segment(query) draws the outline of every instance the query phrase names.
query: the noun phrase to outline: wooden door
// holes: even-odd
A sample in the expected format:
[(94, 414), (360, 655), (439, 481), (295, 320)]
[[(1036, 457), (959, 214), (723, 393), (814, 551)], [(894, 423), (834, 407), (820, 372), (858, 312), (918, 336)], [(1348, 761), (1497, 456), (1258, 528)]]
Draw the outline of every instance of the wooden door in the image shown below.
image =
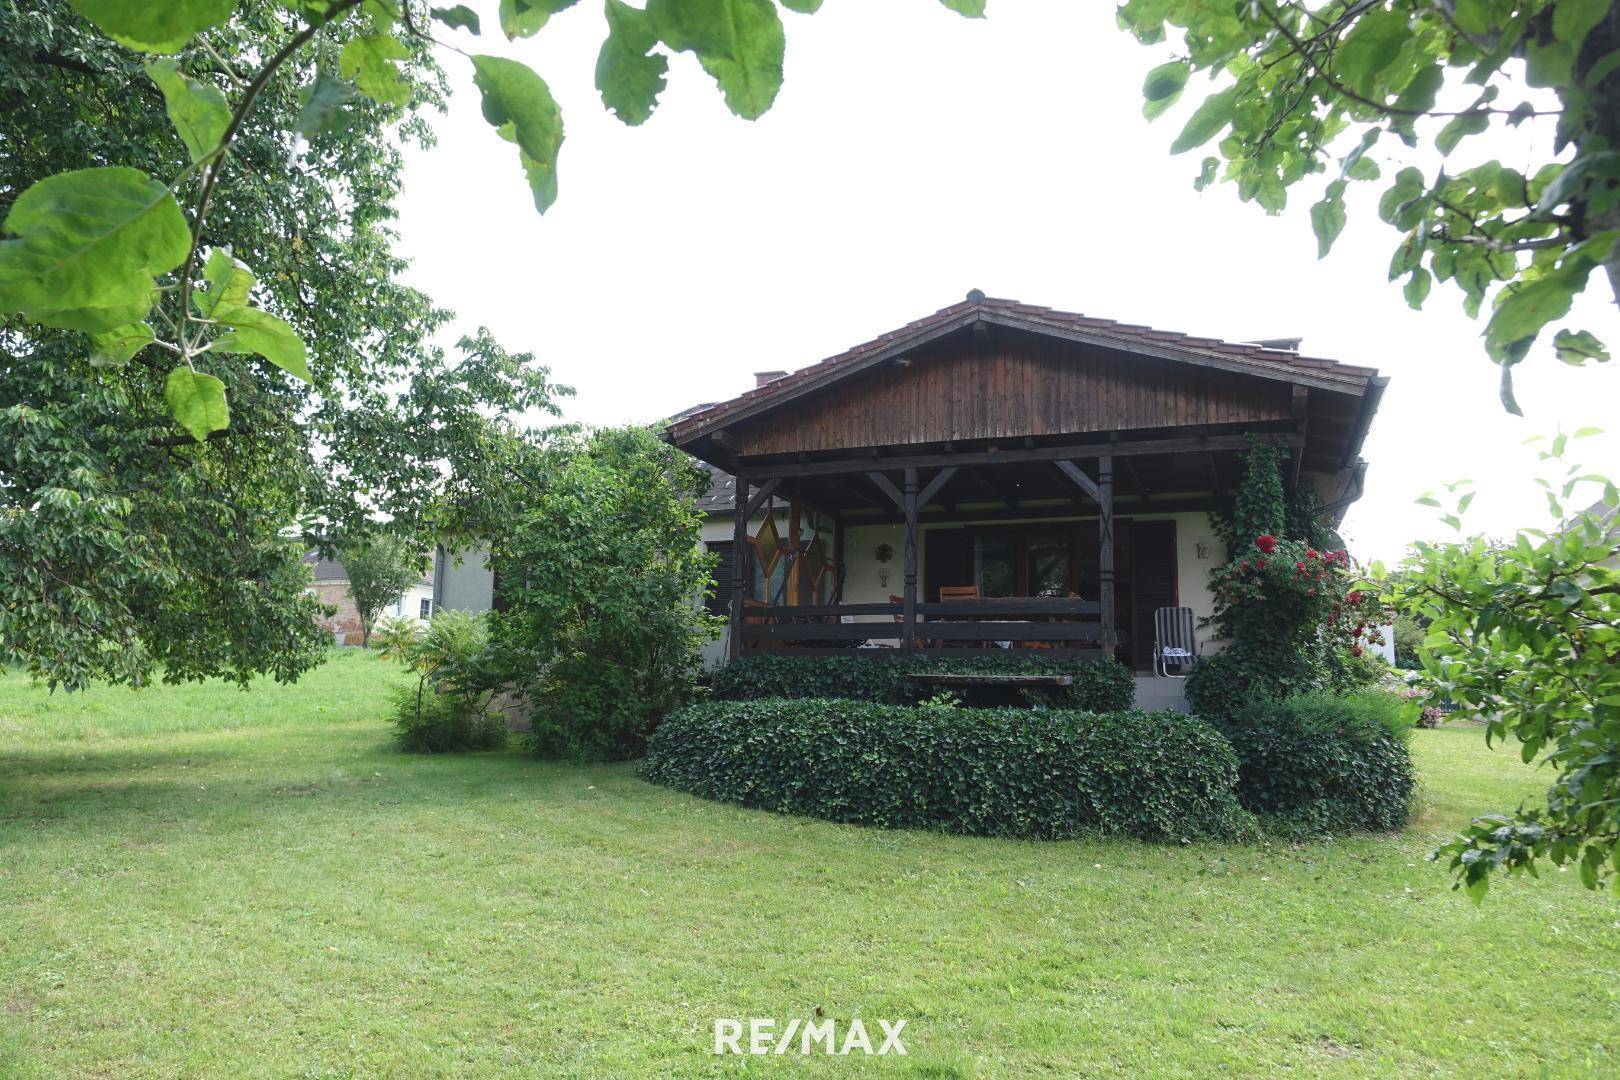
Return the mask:
[(1175, 521), (1135, 521), (1130, 528), (1131, 568), (1130, 572), (1132, 633), (1130, 657), (1134, 670), (1146, 671), (1151, 669), (1154, 632), (1154, 613), (1158, 608), (1178, 606), (1178, 572), (1176, 554)]

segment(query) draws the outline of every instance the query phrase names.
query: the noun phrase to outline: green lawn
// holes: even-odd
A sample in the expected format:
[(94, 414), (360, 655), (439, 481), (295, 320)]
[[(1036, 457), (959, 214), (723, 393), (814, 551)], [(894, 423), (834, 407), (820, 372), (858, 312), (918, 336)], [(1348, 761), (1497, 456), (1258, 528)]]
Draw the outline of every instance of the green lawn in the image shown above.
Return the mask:
[[(893, 1070), (920, 1076), (1087, 1075), (1615, 1075), (1620, 1047), (1620, 903), (1581, 890), (1570, 874), (1500, 885), (1477, 911), (1423, 855), (1470, 813), (1509, 805), (1537, 788), (1535, 772), (1485, 747), (1478, 729), (1418, 732), (1424, 812), (1407, 834), (1292, 847), (1156, 847), (1125, 843), (1027, 843), (870, 831), (711, 805), (641, 783), (629, 767), (585, 768), (537, 762), (521, 753), (419, 759), (393, 752), (381, 710), (393, 670), (369, 655), (345, 654), (295, 687), (215, 685), (50, 695), (17, 675), (0, 675), (0, 1076), (688, 1075), (762, 1069), (832, 1073)], [(714, 1017), (806, 1017), (818, 1005), (832, 1018), (906, 1019), (907, 1058), (716, 1059), (710, 1052)]]

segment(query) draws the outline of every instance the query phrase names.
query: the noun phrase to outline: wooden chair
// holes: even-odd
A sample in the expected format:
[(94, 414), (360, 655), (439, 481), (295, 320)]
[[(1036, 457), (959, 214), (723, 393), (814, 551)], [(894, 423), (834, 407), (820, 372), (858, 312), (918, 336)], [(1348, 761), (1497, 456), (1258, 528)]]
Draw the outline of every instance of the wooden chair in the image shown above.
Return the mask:
[[(939, 597), (941, 604), (956, 601), (975, 601), (981, 599), (980, 587), (976, 585), (964, 586), (940, 586), (939, 591)], [(962, 648), (972, 647), (977, 648), (985, 648), (985, 642), (967, 641), (942, 641), (941, 645)]]
[(969, 585), (967, 586), (941, 586), (939, 590), (940, 601), (941, 603), (963, 600), (977, 600), (981, 598), (979, 585)]

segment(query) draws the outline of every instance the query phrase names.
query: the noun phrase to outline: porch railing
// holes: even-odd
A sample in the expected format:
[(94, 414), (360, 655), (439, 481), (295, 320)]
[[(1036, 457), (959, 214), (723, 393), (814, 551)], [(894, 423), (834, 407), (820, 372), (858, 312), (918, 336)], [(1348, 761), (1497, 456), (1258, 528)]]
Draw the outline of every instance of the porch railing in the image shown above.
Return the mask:
[[(917, 604), (916, 642), (918, 652), (946, 652), (956, 655), (1003, 652), (1002, 641), (1015, 648), (1036, 644), (1057, 655), (1100, 655), (1101, 603), (1071, 598), (998, 598)], [(778, 605), (752, 604), (744, 607), (739, 636), (744, 650), (790, 648), (797, 652), (846, 653), (861, 643), (897, 644), (904, 638), (903, 603), (853, 603), (829, 605)], [(864, 616), (863, 621), (843, 622), (844, 616)]]

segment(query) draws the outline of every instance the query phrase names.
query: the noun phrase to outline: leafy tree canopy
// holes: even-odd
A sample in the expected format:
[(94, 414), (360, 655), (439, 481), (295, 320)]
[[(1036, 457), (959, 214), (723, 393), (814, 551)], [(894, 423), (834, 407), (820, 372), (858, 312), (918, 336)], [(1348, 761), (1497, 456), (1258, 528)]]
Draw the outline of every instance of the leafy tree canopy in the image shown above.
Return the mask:
[(361, 623), (363, 644), (369, 646), (373, 628), (384, 609), (399, 600), (411, 586), (422, 579), (425, 558), (406, 540), (390, 530), (376, 534), (356, 545), (339, 545), (339, 552), (347, 577), (349, 593)]
[(535, 702), (534, 723), (540, 750), (617, 759), (639, 755), (655, 723), (688, 694), (698, 671), (701, 645), (712, 637), (720, 621), (706, 614), (702, 601), (714, 558), (702, 548), (696, 499), (706, 490), (709, 475), (694, 460), (641, 427), (603, 430), (558, 440), (544, 452), (532, 452), (507, 497), (508, 521), (491, 539), (498, 594), (491, 639), (510, 679)]
[[(1554, 533), (1522, 529), (1511, 543), (1494, 543), (1481, 536), (1451, 544), (1418, 543), (1398, 573), (1385, 574), (1387, 595), (1428, 628), (1419, 654), (1435, 704), (1454, 702), (1461, 716), (1484, 722), (1488, 740), (1515, 740), (1526, 763), (1540, 759), (1554, 775), (1543, 802), (1475, 820), (1462, 836), (1439, 850), (1471, 896), (1483, 899), (1495, 870), (1535, 874), (1539, 864), (1573, 865), (1589, 889), (1608, 882), (1620, 896), (1620, 515), (1620, 495), (1613, 482), (1562, 462), (1570, 440), (1560, 434), (1541, 455), (1562, 473), (1542, 481), (1551, 510), (1564, 524)], [(1454, 484), (1444, 520), (1460, 531), (1473, 490)], [(1582, 510), (1574, 494), (1601, 490), (1600, 500)]]
[[(426, 548), (437, 536), (482, 529), (477, 496), (500, 461), (489, 449), (521, 430), (498, 416), (548, 415), (562, 391), (527, 357), (508, 354), (484, 331), (449, 352), (428, 345), (451, 316), (398, 280), (390, 204), (399, 187), (399, 141), (428, 137), (418, 110), (439, 102), (439, 73), (421, 49), (399, 64), (416, 106), (409, 110), (342, 93), (342, 119), (309, 124), (311, 91), (332, 73), (357, 23), (314, 40), (268, 77), (235, 133), (200, 241), (208, 248), (190, 304), (213, 346), (189, 368), (157, 342), (152, 325), (87, 335), (17, 314), (0, 317), (0, 575), (9, 590), (0, 610), (0, 647), (55, 683), (77, 686), (94, 677), (144, 682), (159, 665), (170, 679), (269, 672), (292, 679), (324, 654), (302, 554), (338, 535), (361, 540), (381, 520)], [(108, 244), (134, 243), (134, 262), (109, 256), (102, 269), (148, 280), (190, 241), (161, 222), (171, 203), (195, 192), (197, 147), (209, 138), (208, 101), (240, 93), (245, 64), (268, 42), (290, 41), (298, 24), (284, 6), (246, 3), (175, 60), (146, 61), (104, 37), (62, 3), (0, 6), (0, 214), (34, 238), (125, 219)], [(174, 190), (154, 180), (116, 181), (147, 201), (106, 200), (90, 218), (65, 224), (38, 207), (73, 194), (93, 162), (117, 163), (90, 173), (186, 177)], [(56, 311), (101, 311), (57, 276), (41, 291), (23, 277), (30, 305)], [(175, 324), (176, 284), (170, 274), (153, 311), (166, 335)], [(0, 266), (32, 242), (25, 240), (0, 243)], [(253, 253), (253, 269), (228, 252)]]
[[(1590, 330), (1563, 323), (1575, 298), (1598, 272), (1620, 296), (1620, 11), (1607, 0), (1344, 0), (1211, 3), (1201, 0), (1125, 0), (1118, 21), (1146, 44), (1177, 38), (1178, 55), (1152, 70), (1144, 83), (1145, 116), (1158, 117), (1189, 91), (1194, 73), (1206, 73), (1214, 83), (1171, 146), (1177, 154), (1214, 144), (1197, 177), (1199, 189), (1218, 180), (1236, 184), (1240, 198), (1280, 213), (1292, 187), (1316, 175), (1328, 178), (1322, 195), (1309, 212), (1324, 257), (1347, 224), (1345, 194), (1350, 183), (1383, 183), (1378, 215), (1401, 235), (1388, 270), (1391, 280), (1405, 277), (1405, 296), (1413, 308), (1423, 305), (1435, 281), (1453, 283), (1471, 317), (1490, 305), (1483, 343), (1501, 370), (1502, 404), (1516, 414), (1511, 371), (1549, 328), (1558, 356), (1569, 363), (1609, 359), (1606, 345)], [(1482, 134), (1523, 125), (1535, 135), (1538, 149), (1527, 164), (1468, 154)], [(1444, 162), (1428, 171), (1411, 163), (1388, 175), (1380, 161), (1393, 143), (1437, 149)]]

